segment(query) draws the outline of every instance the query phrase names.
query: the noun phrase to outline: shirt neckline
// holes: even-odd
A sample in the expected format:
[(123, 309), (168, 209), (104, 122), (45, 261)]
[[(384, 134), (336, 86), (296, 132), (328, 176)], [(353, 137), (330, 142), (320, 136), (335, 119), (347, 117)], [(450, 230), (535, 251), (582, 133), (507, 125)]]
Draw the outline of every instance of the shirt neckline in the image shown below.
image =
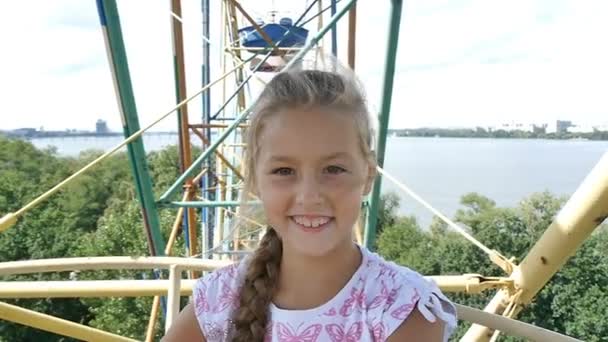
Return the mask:
[(336, 295), (326, 302), (314, 308), (301, 310), (296, 310), (282, 309), (278, 307), (271, 301), (269, 305), (271, 316), (274, 320), (280, 317), (281, 320), (286, 319), (301, 319), (312, 318), (326, 313), (344, 297), (348, 294), (350, 290), (356, 283), (367, 264), (368, 256), (364, 249), (364, 248), (355, 243), (362, 255), (361, 263), (349, 280), (336, 294)]

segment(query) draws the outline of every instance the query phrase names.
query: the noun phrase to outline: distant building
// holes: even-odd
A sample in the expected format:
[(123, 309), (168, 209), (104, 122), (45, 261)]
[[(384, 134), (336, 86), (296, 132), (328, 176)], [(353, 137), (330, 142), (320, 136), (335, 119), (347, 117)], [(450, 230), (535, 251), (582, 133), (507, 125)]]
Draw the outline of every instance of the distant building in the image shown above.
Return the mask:
[(532, 132), (534, 128), (534, 125), (532, 124), (516, 122), (512, 122), (510, 123), (504, 123), (498, 126), (490, 128), (490, 131), (495, 131), (502, 130), (507, 132), (520, 131), (528, 132)]
[(592, 131), (608, 132), (608, 124), (600, 124), (592, 126)]
[(11, 134), (9, 135), (20, 137), (28, 137), (33, 136), (37, 133), (36, 128), (18, 128), (20, 129), (15, 129), (9, 132)]
[(546, 134), (547, 132), (547, 124), (543, 124), (539, 125), (534, 124), (532, 125), (533, 129), (533, 133), (538, 134)]
[(103, 134), (108, 133), (110, 132), (108, 127), (106, 121), (99, 119), (96, 123), (96, 133), (99, 134)]
[(594, 131), (594, 127), (590, 125), (572, 125), (572, 126), (568, 128), (568, 132), (575, 133), (591, 133)]
[(569, 128), (574, 126), (571, 121), (556, 120), (556, 131), (558, 134), (561, 133), (567, 133)]

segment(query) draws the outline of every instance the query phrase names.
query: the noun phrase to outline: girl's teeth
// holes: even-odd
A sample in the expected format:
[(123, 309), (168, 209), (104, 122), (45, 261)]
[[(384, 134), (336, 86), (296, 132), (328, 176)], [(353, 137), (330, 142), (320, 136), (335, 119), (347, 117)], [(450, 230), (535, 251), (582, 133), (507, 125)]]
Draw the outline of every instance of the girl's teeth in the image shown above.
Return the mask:
[(295, 222), (306, 227), (313, 227), (315, 228), (324, 224), (328, 222), (330, 219), (325, 217), (317, 218), (312, 219), (312, 220), (305, 217), (300, 217), (294, 216), (293, 218)]

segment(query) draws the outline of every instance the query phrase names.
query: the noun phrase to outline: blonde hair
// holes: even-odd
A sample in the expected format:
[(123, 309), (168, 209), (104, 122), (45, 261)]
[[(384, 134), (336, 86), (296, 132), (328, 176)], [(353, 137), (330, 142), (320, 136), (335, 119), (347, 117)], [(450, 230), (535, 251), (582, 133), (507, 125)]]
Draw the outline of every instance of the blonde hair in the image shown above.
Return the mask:
[[(361, 151), (366, 159), (371, 163), (376, 163), (373, 151), (374, 125), (368, 110), (365, 95), (359, 82), (349, 70), (334, 71), (304, 70), (300, 67), (287, 70), (276, 75), (265, 87), (253, 108), (249, 126), (246, 137), (247, 150), (245, 163), (246, 171), (244, 194), (249, 194), (255, 190), (255, 167), (259, 150), (258, 139), (267, 119), (285, 109), (302, 108), (313, 108), (334, 109), (352, 116), (359, 134)], [(270, 318), (269, 305), (276, 291), (282, 253), (282, 241), (272, 226), (267, 231), (253, 255), (240, 292), (240, 304), (233, 317), (234, 325), (234, 341), (263, 341)]]

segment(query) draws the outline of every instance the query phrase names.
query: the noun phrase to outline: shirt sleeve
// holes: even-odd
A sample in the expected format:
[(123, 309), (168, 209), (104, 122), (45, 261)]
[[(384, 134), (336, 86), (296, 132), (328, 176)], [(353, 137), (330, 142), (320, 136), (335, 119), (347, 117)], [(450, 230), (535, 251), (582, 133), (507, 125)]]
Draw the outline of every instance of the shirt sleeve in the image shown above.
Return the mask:
[(410, 270), (395, 278), (388, 295), (382, 314), (382, 321), (385, 328), (385, 332), (387, 337), (391, 335), (405, 320), (416, 309), (430, 322), (434, 322), (439, 319), (445, 322), (444, 341), (448, 341), (449, 336), (454, 332), (457, 323), (456, 310), (454, 306), (451, 302), (441, 291), (435, 283)]
[(208, 286), (206, 277), (202, 277), (197, 280), (193, 286), (192, 299), (192, 304), (194, 307), (194, 312), (200, 328), (204, 336), (207, 336), (206, 332), (204, 328), (207, 324), (206, 325), (206, 320), (211, 311), (209, 299)]

